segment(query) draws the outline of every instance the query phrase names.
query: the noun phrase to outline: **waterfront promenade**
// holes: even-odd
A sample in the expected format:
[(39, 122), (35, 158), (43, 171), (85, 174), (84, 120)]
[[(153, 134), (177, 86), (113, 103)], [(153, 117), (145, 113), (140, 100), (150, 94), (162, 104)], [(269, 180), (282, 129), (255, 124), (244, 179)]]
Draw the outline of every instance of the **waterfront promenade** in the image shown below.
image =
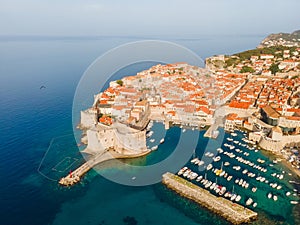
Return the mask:
[(221, 197), (217, 197), (213, 195), (208, 191), (188, 181), (187, 181), (180, 177), (171, 173), (167, 173), (163, 175), (162, 183), (166, 185), (169, 188), (173, 190), (177, 193), (195, 202), (217, 214), (233, 224), (238, 224), (247, 223), (251, 221), (256, 219), (258, 214), (255, 212), (238, 204), (232, 202), (228, 200)]

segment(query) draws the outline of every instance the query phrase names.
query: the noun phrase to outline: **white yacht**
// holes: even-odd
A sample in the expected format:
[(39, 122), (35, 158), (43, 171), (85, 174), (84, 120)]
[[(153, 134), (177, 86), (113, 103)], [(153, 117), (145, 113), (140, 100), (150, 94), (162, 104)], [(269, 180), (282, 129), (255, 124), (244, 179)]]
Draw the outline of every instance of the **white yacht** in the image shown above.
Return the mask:
[(233, 132), (232, 131), (231, 136), (236, 137), (237, 135), (238, 134)]
[(236, 199), (237, 195), (235, 194), (234, 193), (230, 199), (232, 201), (234, 201)]
[(224, 151), (222, 148), (218, 148), (217, 151), (222, 154)]
[(223, 186), (220, 191), (219, 194), (219, 195), (223, 195), (226, 191), (226, 187)]
[(238, 194), (235, 200), (237, 202), (239, 202), (241, 200), (241, 196), (239, 195)]
[(243, 183), (244, 182), (243, 179), (240, 179), (239, 183), (237, 183), (241, 186)]
[(199, 158), (195, 158), (190, 161), (191, 163), (195, 163), (198, 159)]
[(220, 174), (219, 176), (222, 177), (224, 176), (226, 172), (223, 170)]
[(249, 171), (246, 169), (241, 172), (244, 174), (245, 174)]
[(225, 166), (229, 166), (231, 164), (229, 162), (225, 162), (224, 165)]
[(249, 198), (246, 202), (247, 207), (248, 206), (252, 204), (253, 203), (253, 199), (251, 198)]
[(153, 151), (157, 150), (158, 148), (157, 144), (156, 146), (154, 146), (150, 149)]
[(181, 175), (189, 168), (186, 167), (182, 167), (184, 168), (180, 169), (178, 173), (176, 174)]
[(209, 164), (206, 169), (209, 170), (213, 168), (212, 164)]
[(272, 193), (268, 193), (267, 197), (270, 199), (272, 198)]
[(211, 191), (212, 190), (216, 187), (216, 185), (218, 184), (214, 183), (209, 187)]
[(214, 156), (213, 161), (216, 162), (220, 161), (221, 157), (219, 156), (215, 157)]
[(163, 137), (160, 141), (160, 144), (164, 143), (165, 139)]
[(203, 155), (207, 156), (211, 153), (209, 152), (207, 152)]
[(229, 181), (233, 178), (232, 177), (231, 175), (227, 177), (227, 181)]
[(200, 166), (204, 165), (204, 161), (200, 160), (202, 161), (199, 160), (197, 164)]
[(215, 155), (213, 153), (209, 153), (208, 156), (209, 157), (213, 157)]
[(206, 189), (212, 185), (212, 182), (210, 180), (205, 186)]
[(194, 172), (193, 172), (190, 179), (193, 180), (197, 178), (198, 176), (198, 174)]
[(148, 138), (152, 136), (154, 132), (152, 131), (148, 131), (150, 132), (146, 134), (147, 139)]

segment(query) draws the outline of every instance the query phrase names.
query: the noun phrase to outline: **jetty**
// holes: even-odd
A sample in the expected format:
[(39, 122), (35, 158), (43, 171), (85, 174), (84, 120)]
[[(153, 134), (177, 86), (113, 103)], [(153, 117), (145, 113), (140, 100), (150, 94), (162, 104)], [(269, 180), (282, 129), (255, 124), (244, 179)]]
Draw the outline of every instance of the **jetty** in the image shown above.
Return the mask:
[(95, 155), (75, 170), (66, 176), (61, 178), (58, 183), (62, 185), (63, 186), (71, 186), (79, 182), (84, 174), (85, 174), (96, 165), (101, 163), (107, 161), (114, 159), (118, 159), (135, 158), (143, 156), (148, 154), (152, 150), (148, 150), (138, 154), (121, 154), (117, 152), (116, 153), (113, 149), (109, 149), (99, 154)]
[(217, 197), (213, 195), (208, 191), (178, 176), (168, 172), (163, 175), (162, 183), (172, 190), (184, 197), (189, 199), (197, 203), (222, 217), (233, 224), (237, 224), (248, 223), (257, 218), (258, 214), (255, 212), (241, 205), (232, 202), (222, 197)]
[(218, 117), (217, 119), (216, 117), (215, 123), (211, 125), (207, 131), (205, 132), (204, 137), (212, 138), (216, 139), (218, 137), (219, 133), (218, 129), (223, 123), (224, 118), (220, 117)]

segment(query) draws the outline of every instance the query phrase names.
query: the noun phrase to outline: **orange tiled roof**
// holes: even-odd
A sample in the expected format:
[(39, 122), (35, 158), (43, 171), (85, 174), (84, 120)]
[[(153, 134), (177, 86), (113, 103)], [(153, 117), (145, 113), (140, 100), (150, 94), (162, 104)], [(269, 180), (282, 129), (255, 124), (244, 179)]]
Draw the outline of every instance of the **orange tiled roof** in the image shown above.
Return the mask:
[(250, 102), (245, 102), (231, 101), (229, 105), (229, 107), (233, 108), (248, 109), (252, 103)]

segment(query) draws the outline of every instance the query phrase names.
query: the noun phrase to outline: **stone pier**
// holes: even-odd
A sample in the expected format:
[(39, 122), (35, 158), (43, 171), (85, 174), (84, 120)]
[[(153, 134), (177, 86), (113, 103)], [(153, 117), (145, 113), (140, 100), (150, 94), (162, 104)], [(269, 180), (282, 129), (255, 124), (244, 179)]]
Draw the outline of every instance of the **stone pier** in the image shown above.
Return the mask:
[(256, 219), (258, 214), (255, 212), (238, 204), (232, 202), (222, 197), (217, 197), (213, 195), (208, 191), (178, 176), (171, 173), (167, 173), (163, 175), (162, 183), (166, 185), (169, 188), (173, 190), (184, 197), (189, 199), (197, 203), (215, 213), (222, 217), (233, 224), (239, 224), (251, 222), (252, 220)]
[(77, 183), (81, 180), (81, 177), (96, 165), (109, 160), (116, 159), (135, 158), (139, 157), (144, 156), (150, 153), (152, 151), (148, 150), (137, 154), (121, 154), (116, 152), (112, 150), (108, 150), (103, 153), (94, 156), (89, 160), (79, 167), (74, 171), (70, 174), (64, 177), (63, 177), (59, 180), (59, 184), (63, 185), (64, 186), (71, 186)]

